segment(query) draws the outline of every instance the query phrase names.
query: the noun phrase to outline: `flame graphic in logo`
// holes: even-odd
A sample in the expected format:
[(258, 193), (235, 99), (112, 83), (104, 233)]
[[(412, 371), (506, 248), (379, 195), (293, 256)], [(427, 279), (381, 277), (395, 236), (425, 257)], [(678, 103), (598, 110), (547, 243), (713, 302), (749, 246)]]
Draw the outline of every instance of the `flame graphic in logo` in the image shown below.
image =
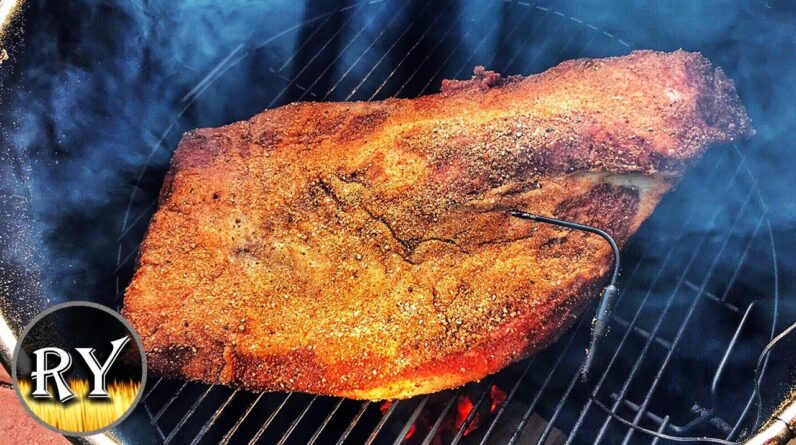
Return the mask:
[(91, 399), (87, 397), (90, 387), (90, 382), (85, 379), (69, 380), (69, 386), (74, 390), (76, 398), (66, 403), (61, 403), (56, 400), (44, 400), (36, 399), (31, 396), (32, 384), (29, 380), (19, 380), (18, 386), (26, 404), (35, 415), (54, 427), (70, 432), (85, 432), (100, 429), (112, 423), (123, 415), (135, 401), (140, 388), (140, 382), (112, 382), (107, 385), (107, 389), (110, 399)]

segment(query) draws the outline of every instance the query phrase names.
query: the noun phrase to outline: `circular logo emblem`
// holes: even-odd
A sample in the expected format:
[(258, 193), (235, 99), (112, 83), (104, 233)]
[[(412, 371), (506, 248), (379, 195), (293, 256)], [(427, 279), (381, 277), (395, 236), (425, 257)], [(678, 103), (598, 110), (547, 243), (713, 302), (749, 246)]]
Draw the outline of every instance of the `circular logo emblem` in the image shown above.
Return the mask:
[(87, 302), (70, 302), (52, 307), (38, 315), (24, 330), (15, 348), (12, 367), (13, 381), (18, 397), (27, 412), (45, 426), (61, 434), (82, 436), (94, 434), (112, 427), (128, 416), (141, 397), (146, 380), (146, 360), (141, 340), (130, 324), (120, 315), (104, 306)]

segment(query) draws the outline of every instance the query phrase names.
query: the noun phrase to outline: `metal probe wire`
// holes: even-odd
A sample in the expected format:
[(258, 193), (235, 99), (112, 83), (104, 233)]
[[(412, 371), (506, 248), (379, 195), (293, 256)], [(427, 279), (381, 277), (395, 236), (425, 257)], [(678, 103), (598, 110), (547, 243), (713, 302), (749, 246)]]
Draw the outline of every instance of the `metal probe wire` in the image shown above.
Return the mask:
[(604, 230), (591, 226), (554, 218), (547, 217), (512, 209), (509, 214), (515, 217), (554, 225), (595, 234), (607, 241), (612, 250), (614, 259), (612, 271), (608, 285), (604, 286), (596, 313), (591, 325), (591, 332), (589, 345), (584, 363), (581, 369), (581, 376), (584, 382), (588, 380), (588, 372), (592, 365), (599, 343), (605, 336), (608, 330), (610, 317), (618, 295), (617, 284), (620, 266), (620, 256), (619, 249), (614, 239)]
[[(628, 427), (640, 432), (646, 434), (666, 440), (681, 442), (694, 442), (712, 443), (722, 445), (739, 445), (745, 443), (747, 438), (741, 439), (736, 441), (718, 438), (703, 436), (673, 436), (646, 428), (639, 425), (624, 418), (597, 399), (596, 395), (593, 391), (589, 397), (598, 407), (611, 417)], [(761, 419), (763, 404), (761, 393), (761, 382), (763, 378), (763, 373), (762, 369), (764, 361), (774, 347), (796, 330), (796, 322), (794, 322), (772, 339), (768, 343), (759, 354), (754, 372), (752, 395), (756, 400), (757, 417), (752, 429), (756, 429), (762, 425)]]
[[(617, 244), (607, 232), (598, 228), (569, 221), (552, 218), (511, 209), (508, 213), (512, 216), (520, 218), (587, 232), (599, 235), (610, 244), (614, 257), (614, 265), (609, 283), (603, 290), (600, 302), (597, 311), (593, 320), (589, 348), (580, 373), (585, 384), (588, 380), (588, 372), (594, 358), (597, 345), (607, 332), (608, 324), (618, 293), (617, 283), (620, 265), (620, 254)], [(735, 441), (704, 436), (696, 437), (674, 436), (645, 428), (630, 421), (621, 416), (597, 399), (596, 393), (592, 392), (589, 396), (590, 400), (611, 417), (628, 427), (645, 434), (665, 440), (681, 442), (696, 442), (711, 443), (723, 445), (740, 445), (744, 440)], [(763, 377), (762, 366), (765, 359), (774, 347), (796, 330), (796, 322), (790, 325), (769, 341), (759, 355), (754, 372), (752, 395), (757, 401), (755, 426), (761, 424), (763, 403), (760, 388)]]

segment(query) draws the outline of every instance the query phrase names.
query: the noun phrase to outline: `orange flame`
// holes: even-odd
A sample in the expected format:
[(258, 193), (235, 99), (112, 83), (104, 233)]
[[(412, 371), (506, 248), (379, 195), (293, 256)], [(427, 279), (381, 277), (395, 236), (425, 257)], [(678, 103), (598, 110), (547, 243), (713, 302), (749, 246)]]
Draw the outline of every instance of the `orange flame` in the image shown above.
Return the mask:
[[(445, 421), (441, 426), (438, 432), (434, 436), (431, 443), (435, 445), (441, 445), (446, 434), (455, 434), (464, 424), (467, 419), (475, 408), (471, 399), (465, 395), (460, 395), (456, 400), (455, 410), (451, 419)], [(472, 419), (465, 429), (462, 435), (467, 436), (481, 427), (486, 416), (495, 414), (497, 410), (507, 399), (507, 393), (496, 385), (491, 385), (488, 393), (490, 404), (488, 410), (486, 404), (482, 404), (478, 412), (474, 413)], [(417, 433), (418, 429), (422, 431), (428, 431), (430, 428), (429, 420), (422, 417), (409, 428), (402, 441), (407, 441), (413, 437)], [(392, 406), (392, 401), (385, 401), (378, 407), (383, 414)]]
[(507, 393), (496, 385), (492, 385), (490, 389), (490, 400), (491, 398), (490, 414), (494, 414), (499, 406), (505, 402), (507, 398)]
[(68, 432), (85, 432), (100, 429), (112, 423), (126, 413), (137, 397), (140, 387), (140, 382), (112, 382), (107, 385), (107, 390), (111, 397), (110, 400), (98, 401), (87, 396), (90, 389), (90, 381), (82, 380), (70, 380), (69, 385), (73, 390), (77, 397), (68, 403), (60, 403), (55, 401), (36, 399), (30, 395), (33, 384), (27, 380), (20, 380), (18, 384), (25, 403), (38, 417), (50, 425)]
[[(473, 404), (469, 397), (465, 396), (459, 396), (457, 403), (457, 407), (455, 423), (454, 425), (456, 430), (460, 429), (473, 409)], [(469, 424), (467, 426), (464, 432), (464, 436), (468, 435), (479, 427), (481, 423), (481, 418), (480, 413), (476, 413)]]

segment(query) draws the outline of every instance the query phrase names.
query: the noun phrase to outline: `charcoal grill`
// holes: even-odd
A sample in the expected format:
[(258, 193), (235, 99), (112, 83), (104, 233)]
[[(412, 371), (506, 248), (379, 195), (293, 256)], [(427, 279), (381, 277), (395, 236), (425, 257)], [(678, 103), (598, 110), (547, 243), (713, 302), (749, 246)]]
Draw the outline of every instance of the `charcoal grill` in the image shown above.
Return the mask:
[[(551, 347), (490, 377), (458, 389), (394, 402), (365, 402), (295, 393), (257, 393), (225, 387), (151, 377), (138, 410), (127, 422), (110, 433), (85, 440), (94, 444), (108, 441), (207, 444), (217, 443), (284, 444), (300, 443), (489, 444), (666, 443), (615, 420), (597, 406), (590, 394), (634, 425), (674, 436), (706, 436), (738, 441), (756, 426), (756, 403), (751, 387), (758, 353), (787, 323), (780, 301), (778, 259), (769, 209), (749, 161), (756, 154), (741, 142), (711, 150), (664, 201), (623, 252), (619, 303), (587, 383), (579, 379), (592, 313), (587, 314)], [(219, 60), (181, 98), (178, 114), (166, 128), (148, 129), (158, 136), (149, 148), (148, 159), (136, 176), (119, 230), (113, 236), (116, 262), (110, 277), (115, 293), (102, 302), (120, 309), (143, 232), (157, 205), (153, 194), (146, 195), (146, 184), (163, 173), (154, 160), (184, 131), (190, 128), (194, 103), (255, 59), (266, 83), (276, 86), (255, 99), (271, 107), (299, 100), (376, 100), (394, 96), (413, 97), (437, 90), (442, 78), (466, 78), (477, 63), (506, 74), (533, 74), (566, 59), (627, 54), (635, 45), (589, 21), (555, 6), (517, 1), (495, 3), (502, 13), (500, 22), (452, 3), (391, 2), (376, 0), (320, 10), (249, 45), (240, 44)], [(17, 294), (1, 299), (4, 319), (0, 333), (5, 340), (4, 361), (21, 324), (49, 302), (20, 265), (6, 274)], [(0, 189), (7, 204), (24, 217), (27, 198)], [(292, 53), (281, 53), (273, 49), (284, 39), (297, 39)], [(764, 407), (766, 419), (773, 405)], [(5, 227), (8, 234), (21, 228)], [(383, 23), (375, 29), (369, 21)]]

